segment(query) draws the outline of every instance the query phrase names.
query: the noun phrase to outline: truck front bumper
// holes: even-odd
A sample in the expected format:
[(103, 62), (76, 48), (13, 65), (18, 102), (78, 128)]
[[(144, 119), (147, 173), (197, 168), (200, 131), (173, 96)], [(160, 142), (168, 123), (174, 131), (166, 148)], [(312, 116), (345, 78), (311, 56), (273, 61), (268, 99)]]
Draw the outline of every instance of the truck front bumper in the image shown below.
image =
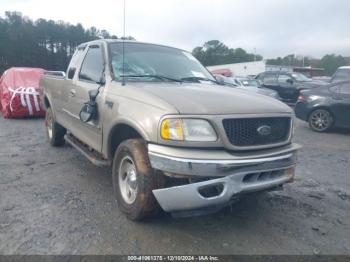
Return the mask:
[[(258, 191), (275, 187), (292, 181), (294, 177), (294, 170), (297, 158), (296, 151), (301, 147), (296, 144), (291, 144), (281, 148), (261, 151), (241, 153), (232, 153), (222, 150), (211, 150), (187, 149), (170, 147), (152, 144), (148, 144), (148, 152), (151, 164), (154, 169), (160, 170), (167, 174), (177, 176), (192, 178), (203, 178), (204, 181), (177, 186), (153, 190), (153, 194), (164, 211), (171, 212), (190, 210), (216, 206), (226, 206), (234, 196), (241, 193)], [(217, 193), (207, 194), (208, 191)]]

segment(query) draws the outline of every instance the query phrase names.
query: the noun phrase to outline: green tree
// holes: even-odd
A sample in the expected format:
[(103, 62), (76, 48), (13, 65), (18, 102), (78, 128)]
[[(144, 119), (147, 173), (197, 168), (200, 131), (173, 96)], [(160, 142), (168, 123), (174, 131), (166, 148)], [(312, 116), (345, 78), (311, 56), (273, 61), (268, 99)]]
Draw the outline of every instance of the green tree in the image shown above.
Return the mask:
[(267, 64), (274, 65), (293, 66), (295, 67), (310, 66), (311, 64), (309, 57), (307, 56), (301, 57), (303, 56), (295, 56), (293, 53), (282, 58), (280, 57), (275, 58), (277, 59), (267, 59)]
[(227, 47), (225, 44), (217, 40), (212, 40), (207, 42), (202, 46), (193, 48), (192, 54), (204, 65), (207, 66), (225, 64), (233, 63), (246, 62), (257, 60), (257, 61), (262, 60), (262, 56), (253, 54), (247, 53), (244, 49), (240, 48), (235, 49)]
[(112, 38), (117, 39), (117, 36), (109, 34), (108, 30), (100, 30), (94, 27), (85, 30), (81, 24), (74, 25), (60, 21), (40, 19), (33, 21), (28, 18), (23, 16), (20, 12), (5, 12), (5, 17), (0, 17), (0, 75), (5, 70), (11, 67), (17, 66), (40, 67), (49, 70), (65, 70), (77, 46), (82, 43), (96, 39), (105, 38)]
[(297, 57), (294, 55), (288, 55), (282, 58), (278, 57), (274, 59), (269, 59), (267, 60), (267, 64), (274, 65), (295, 66), (293, 67), (309, 66), (321, 68), (325, 68), (325, 75), (331, 76), (335, 71), (338, 67), (346, 65), (346, 61), (344, 57), (340, 55), (330, 54), (326, 54), (320, 59), (312, 59), (306, 55), (303, 59), (303, 57)]
[(346, 61), (343, 56), (339, 55), (332, 54), (328, 54), (324, 56), (323, 56), (320, 62), (320, 66), (324, 68), (325, 70), (325, 74), (329, 76), (333, 75), (334, 73), (338, 67), (346, 65)]

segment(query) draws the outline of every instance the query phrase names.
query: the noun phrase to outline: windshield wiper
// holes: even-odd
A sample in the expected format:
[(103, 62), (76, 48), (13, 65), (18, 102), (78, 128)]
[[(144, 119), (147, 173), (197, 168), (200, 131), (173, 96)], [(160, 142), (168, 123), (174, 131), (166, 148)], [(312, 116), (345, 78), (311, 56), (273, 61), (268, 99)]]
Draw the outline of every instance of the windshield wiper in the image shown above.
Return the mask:
[(193, 81), (197, 82), (204, 81), (209, 81), (215, 83), (217, 83), (217, 81), (207, 78), (203, 77), (190, 76), (188, 77), (184, 77), (180, 79), (183, 81)]
[(146, 77), (152, 78), (156, 78), (162, 80), (166, 80), (174, 82), (183, 82), (182, 80), (168, 77), (167, 76), (159, 75), (145, 74), (143, 75), (124, 75), (120, 76), (123, 77), (140, 78), (148, 78)]
[(202, 77), (191, 76), (187, 77), (184, 77), (179, 80), (186, 81), (193, 81), (197, 82), (204, 81), (209, 81), (217, 84), (219, 83), (215, 80), (213, 80), (208, 78)]

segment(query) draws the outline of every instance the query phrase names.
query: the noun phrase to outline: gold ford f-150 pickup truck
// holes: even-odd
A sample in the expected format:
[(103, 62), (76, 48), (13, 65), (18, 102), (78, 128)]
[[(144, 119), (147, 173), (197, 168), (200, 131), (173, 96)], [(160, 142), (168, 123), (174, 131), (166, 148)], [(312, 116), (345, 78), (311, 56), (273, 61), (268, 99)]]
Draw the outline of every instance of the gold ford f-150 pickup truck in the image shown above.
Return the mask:
[(93, 163), (100, 166), (108, 165), (112, 166), (114, 194), (120, 208), (131, 220), (138, 220), (155, 214), (159, 209), (176, 214), (217, 210), (229, 204), (237, 196), (244, 193), (276, 188), (293, 180), (298, 146), (292, 142), (294, 112), (286, 105), (272, 98), (238, 89), (223, 86), (187, 51), (160, 45), (130, 41), (106, 40), (96, 40), (79, 46), (71, 60), (66, 73), (48, 73), (41, 78), (42, 99), (46, 109), (46, 124), (47, 136), (52, 146), (60, 146), (66, 141), (81, 152)]

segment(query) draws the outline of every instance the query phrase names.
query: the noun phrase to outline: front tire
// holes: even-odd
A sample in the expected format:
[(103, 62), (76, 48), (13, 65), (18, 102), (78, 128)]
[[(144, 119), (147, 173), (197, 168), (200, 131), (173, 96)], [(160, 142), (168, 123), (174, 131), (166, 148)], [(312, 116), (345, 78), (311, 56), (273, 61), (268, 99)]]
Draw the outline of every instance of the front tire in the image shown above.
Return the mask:
[(159, 206), (151, 190), (161, 187), (162, 183), (161, 175), (152, 169), (149, 159), (145, 142), (141, 139), (129, 139), (120, 144), (115, 153), (113, 161), (113, 168), (112, 172), (114, 193), (120, 210), (130, 219), (135, 221), (156, 215), (159, 210)]
[(46, 109), (45, 124), (47, 137), (51, 145), (56, 147), (61, 146), (65, 143), (64, 137), (66, 133), (66, 129), (56, 122), (53, 116), (53, 113), (51, 107), (50, 107)]
[(310, 128), (315, 131), (318, 132), (325, 132), (330, 130), (333, 125), (334, 121), (334, 119), (332, 115), (328, 110), (324, 109), (317, 109), (313, 111), (312, 111), (309, 117), (309, 120), (308, 120)]

